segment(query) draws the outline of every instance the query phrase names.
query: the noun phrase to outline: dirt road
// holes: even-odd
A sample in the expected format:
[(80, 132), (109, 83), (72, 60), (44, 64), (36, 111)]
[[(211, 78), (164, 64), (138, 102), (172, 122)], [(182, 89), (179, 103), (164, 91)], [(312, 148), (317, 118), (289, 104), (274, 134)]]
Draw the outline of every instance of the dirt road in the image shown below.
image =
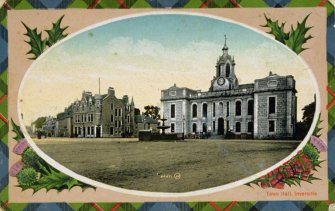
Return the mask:
[(287, 156), (298, 146), (298, 142), (283, 141), (279, 142), (271, 141), (262, 141), (256, 142), (249, 140), (231, 141), (223, 140), (188, 140), (184, 142), (139, 142), (133, 139), (48, 139), (42, 140), (35, 141), (39, 147), (51, 157), (63, 165), (77, 173), (95, 180), (111, 185), (128, 189), (147, 191), (172, 192), (184, 192), (213, 187), (229, 183), (249, 176), (267, 168), (273, 165)]

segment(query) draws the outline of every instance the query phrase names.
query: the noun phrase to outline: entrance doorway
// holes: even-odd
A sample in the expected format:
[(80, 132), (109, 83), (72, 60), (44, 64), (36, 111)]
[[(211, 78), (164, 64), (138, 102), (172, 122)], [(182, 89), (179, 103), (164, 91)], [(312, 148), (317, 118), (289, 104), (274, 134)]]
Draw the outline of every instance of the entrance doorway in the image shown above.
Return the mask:
[(101, 128), (102, 127), (98, 126), (96, 128), (96, 138), (100, 138), (101, 136)]
[(224, 135), (224, 119), (223, 118), (219, 118), (218, 121), (218, 135)]

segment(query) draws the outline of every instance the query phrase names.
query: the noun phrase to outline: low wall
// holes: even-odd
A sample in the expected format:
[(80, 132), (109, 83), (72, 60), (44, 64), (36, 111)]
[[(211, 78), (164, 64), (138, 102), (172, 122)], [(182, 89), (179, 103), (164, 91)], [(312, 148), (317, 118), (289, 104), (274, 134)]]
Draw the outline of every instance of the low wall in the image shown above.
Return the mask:
[(165, 134), (153, 133), (150, 131), (139, 131), (139, 137), (138, 135), (139, 141), (169, 141), (184, 140), (184, 136), (183, 133), (169, 133)]

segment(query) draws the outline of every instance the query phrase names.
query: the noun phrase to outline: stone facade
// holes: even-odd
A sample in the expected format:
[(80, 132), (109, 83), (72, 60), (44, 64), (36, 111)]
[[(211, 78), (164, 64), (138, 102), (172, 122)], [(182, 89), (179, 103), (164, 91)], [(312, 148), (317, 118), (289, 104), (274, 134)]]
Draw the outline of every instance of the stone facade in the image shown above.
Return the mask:
[(132, 136), (134, 132), (135, 120), (134, 121), (135, 112), (135, 108), (133, 98), (130, 103), (127, 95), (124, 95), (122, 99), (116, 98), (114, 89), (110, 87), (108, 90), (108, 94), (103, 98), (102, 103), (102, 125), (103, 137), (115, 137)]
[(158, 120), (152, 118), (148, 116), (142, 115), (136, 115), (135, 118), (135, 122), (134, 137), (138, 137), (139, 133), (139, 131), (148, 130), (149, 130), (153, 133), (158, 133), (160, 132), (158, 128), (157, 127), (159, 124)]
[(44, 131), (45, 135), (49, 137), (51, 137), (56, 136), (57, 132), (57, 123), (56, 118), (49, 116), (45, 118), (47, 119), (46, 120), (43, 124), (42, 127), (42, 131)]
[(72, 105), (64, 109), (64, 112), (57, 114), (57, 131), (56, 136), (61, 137), (69, 137), (73, 136), (72, 129), (73, 131), (72, 124), (73, 118), (72, 120), (73, 113), (72, 106)]
[(77, 100), (72, 104), (73, 108), (73, 122), (72, 120), (73, 128), (73, 133), (75, 137), (102, 137), (101, 122), (101, 118), (102, 114), (101, 111), (102, 107), (101, 106), (102, 96), (97, 94), (93, 96), (91, 92), (83, 91), (81, 100)]
[(188, 134), (201, 132), (234, 137), (265, 139), (271, 138), (275, 139), (286, 138), (293, 138), (295, 131), (297, 109), (297, 102), (294, 76), (281, 76), (271, 73), (265, 78), (255, 80), (253, 84), (239, 84), (235, 72), (235, 60), (228, 52), (228, 48), (225, 42), (223, 49), (223, 53), (217, 60), (215, 75), (210, 85), (209, 91), (204, 92), (183, 87), (178, 87), (175, 85), (167, 89), (161, 91), (161, 98), (163, 114), (167, 119), (166, 123), (171, 126), (168, 132), (183, 133)]
[(94, 95), (91, 92), (83, 91), (81, 99), (74, 102), (61, 113), (57, 114), (57, 132), (56, 136), (65, 137), (88, 137), (86, 138), (114, 137), (131, 136), (134, 132), (135, 122), (134, 118), (135, 106), (133, 100), (129, 101), (128, 96), (124, 95), (122, 99), (116, 98), (114, 89), (110, 87), (107, 94), (102, 95), (98, 94)]

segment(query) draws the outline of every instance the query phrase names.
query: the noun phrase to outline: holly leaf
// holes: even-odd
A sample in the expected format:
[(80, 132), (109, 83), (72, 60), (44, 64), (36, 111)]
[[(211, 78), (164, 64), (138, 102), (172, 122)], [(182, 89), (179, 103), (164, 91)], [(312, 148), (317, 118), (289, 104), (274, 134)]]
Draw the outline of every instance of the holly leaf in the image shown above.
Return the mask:
[(71, 189), (78, 181), (60, 172), (55, 171), (51, 170), (51, 173), (47, 175), (44, 176), (34, 184), (32, 188), (33, 188), (35, 192), (39, 190), (44, 188), (48, 191), (52, 189), (55, 189), (59, 191), (59, 192), (65, 189)]
[(82, 187), (83, 191), (88, 188), (95, 188), (91, 186), (77, 180), (65, 174), (54, 168), (45, 162), (41, 160), (37, 162), (38, 166), (38, 171), (41, 173), (41, 177), (34, 184), (30, 186), (20, 186), (23, 190), (32, 189), (34, 193), (42, 189), (46, 189), (48, 191), (52, 189), (54, 189), (60, 192), (63, 190), (67, 189), (69, 190), (76, 186)]
[(307, 36), (307, 32), (313, 27), (306, 27), (306, 23), (309, 16), (308, 14), (301, 22), (297, 22), (297, 25), (295, 29), (292, 24), (291, 27), (290, 31), (286, 32), (285, 31), (284, 26), (285, 28), (285, 23), (281, 23), (280, 24), (278, 20), (275, 21), (269, 18), (265, 15), (266, 23), (265, 25), (261, 25), (262, 27), (266, 27), (270, 28), (270, 31), (266, 33), (268, 33), (274, 35), (275, 39), (284, 44), (290, 48), (296, 53), (298, 54), (307, 49), (302, 46), (309, 40), (309, 39), (314, 38), (310, 35)]
[(24, 26), (26, 30), (26, 33), (23, 35), (26, 35), (29, 39), (28, 41), (24, 41), (29, 44), (31, 48), (26, 54), (33, 54), (33, 57), (29, 58), (30, 59), (34, 60), (39, 57), (38, 56), (42, 54), (46, 47), (46, 40), (44, 39), (42, 39), (41, 33), (39, 33), (37, 32), (37, 28), (33, 29), (29, 28), (24, 22), (21, 22)]
[(321, 113), (320, 115), (319, 113), (319, 115), (316, 126), (313, 132), (313, 135), (317, 137), (320, 137), (321, 136), (320, 132), (322, 129), (320, 126), (321, 123), (323, 122), (320, 118)]
[(17, 141), (24, 139), (24, 136), (19, 126), (15, 124), (13, 120), (11, 118), (11, 124), (13, 129), (12, 130), (16, 135), (17, 136), (13, 138)]
[(285, 44), (285, 39), (286, 41), (289, 37), (289, 33), (285, 33), (284, 29), (285, 23), (281, 23), (280, 25), (278, 20), (274, 21), (269, 18), (265, 15), (264, 15), (266, 20), (266, 24), (261, 26), (263, 27), (267, 27), (271, 29), (268, 33), (274, 35), (276, 40), (278, 40), (280, 42)]
[(310, 35), (306, 36), (307, 32), (313, 27), (306, 27), (306, 22), (309, 16), (308, 14), (303, 20), (300, 24), (300, 22), (297, 23), (297, 26), (294, 30), (293, 26), (291, 26), (291, 30), (289, 34), (289, 36), (287, 40), (285, 40), (285, 44), (298, 54), (307, 49), (303, 47), (303, 43), (304, 45), (309, 39), (314, 38)]
[(61, 24), (62, 20), (64, 17), (64, 15), (51, 25), (53, 25), (51, 29), (47, 30), (45, 30), (49, 36), (46, 42), (47, 46), (51, 46), (60, 40), (66, 37), (69, 34), (64, 34), (64, 31), (69, 27), (67, 26), (61, 29)]

